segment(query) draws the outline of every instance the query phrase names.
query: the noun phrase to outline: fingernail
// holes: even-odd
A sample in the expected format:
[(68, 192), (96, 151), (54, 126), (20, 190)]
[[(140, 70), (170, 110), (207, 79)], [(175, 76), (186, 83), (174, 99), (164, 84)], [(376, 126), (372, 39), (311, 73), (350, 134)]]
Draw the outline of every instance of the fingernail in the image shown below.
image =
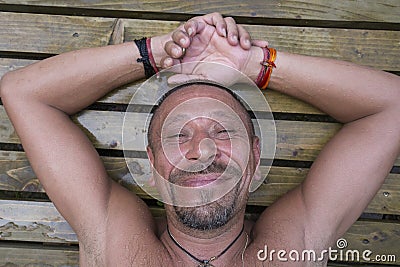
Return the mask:
[(238, 41), (238, 37), (235, 35), (234, 35), (231, 37), (234, 42), (237, 42)]
[(244, 42), (246, 45), (250, 45), (251, 44), (249, 40), (247, 39), (245, 39)]
[(186, 39), (182, 38), (180, 40), (180, 44), (184, 45), (186, 43)]
[(166, 66), (167, 67), (172, 66), (173, 62), (171, 58), (167, 58), (164, 62), (164, 63)]
[(172, 51), (173, 55), (178, 56), (180, 55), (181, 50), (175, 47), (175, 48), (172, 49)]
[(193, 33), (193, 30), (194, 29), (190, 28), (188, 30), (188, 34), (190, 37)]
[(226, 28), (222, 28), (222, 32), (224, 37), (227, 37), (227, 33)]

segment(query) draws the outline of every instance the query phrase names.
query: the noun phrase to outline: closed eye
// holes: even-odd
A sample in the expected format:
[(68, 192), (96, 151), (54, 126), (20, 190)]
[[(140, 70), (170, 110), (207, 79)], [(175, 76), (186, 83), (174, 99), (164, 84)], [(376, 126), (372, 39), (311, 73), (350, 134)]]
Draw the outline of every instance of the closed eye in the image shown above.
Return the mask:
[(181, 133), (173, 134), (168, 136), (167, 139), (168, 140), (172, 142), (177, 142), (181, 144), (182, 143), (183, 143), (189, 139), (189, 136), (187, 134), (180, 132)]
[(218, 139), (226, 140), (231, 138), (234, 132), (234, 130), (222, 129), (218, 131), (217, 130), (216, 137)]

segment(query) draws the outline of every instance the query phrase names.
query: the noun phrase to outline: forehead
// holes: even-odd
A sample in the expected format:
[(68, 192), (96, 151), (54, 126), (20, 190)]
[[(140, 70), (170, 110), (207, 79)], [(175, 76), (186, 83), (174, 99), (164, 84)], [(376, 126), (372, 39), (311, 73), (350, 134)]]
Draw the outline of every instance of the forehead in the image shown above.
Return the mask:
[(223, 106), (229, 107), (233, 110), (240, 116), (241, 112), (247, 114), (247, 112), (239, 102), (229, 93), (223, 89), (211, 85), (195, 84), (184, 88), (179, 89), (168, 96), (162, 103), (159, 108), (158, 117), (163, 119), (173, 110), (178, 108), (190, 110), (186, 115), (190, 115), (191, 112), (193, 115), (213, 110), (217, 112), (218, 108), (222, 109)]

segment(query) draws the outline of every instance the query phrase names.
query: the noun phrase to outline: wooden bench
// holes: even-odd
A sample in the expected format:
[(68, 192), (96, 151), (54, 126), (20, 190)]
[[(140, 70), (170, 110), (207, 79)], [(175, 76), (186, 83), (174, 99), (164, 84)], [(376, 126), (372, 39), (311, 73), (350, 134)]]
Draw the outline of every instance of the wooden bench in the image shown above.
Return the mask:
[[(400, 2), (396, 0), (336, 1), (321, 0), (317, 1), (266, 1), (258, 0), (245, 2), (237, 0), (219, 1), (151, 1), (147, 0), (123, 1), (56, 1), (2, 0), (0, 7), (0, 75), (44, 58), (61, 53), (82, 48), (101, 46), (129, 41), (144, 36), (153, 36), (168, 32), (177, 27), (179, 23), (195, 15), (217, 11), (227, 16), (232, 16), (239, 22), (246, 25), (253, 38), (268, 40), (275, 49), (309, 55), (336, 58), (396, 73), (400, 72)], [(47, 198), (28, 162), (15, 132), (2, 106), (0, 106), (0, 266), (78, 266), (78, 248), (76, 235)], [(275, 116), (277, 131), (277, 147), (275, 160), (267, 180), (250, 198), (247, 216), (255, 218), (260, 211), (303, 180), (311, 164), (324, 144), (340, 129), (341, 125), (315, 108), (287, 96), (268, 90), (265, 95)], [(152, 200), (135, 185), (122, 154), (121, 135), (123, 112), (140, 83), (135, 83), (116, 90), (75, 116), (74, 120), (89, 136), (102, 157), (110, 176), (146, 200), (155, 216), (162, 216), (164, 209)], [(360, 218), (344, 236), (348, 244), (347, 249), (362, 251), (369, 249), (376, 255), (387, 255), (388, 262), (368, 262), (369, 266), (400, 265), (400, 156), (381, 189)], [(148, 161), (139, 150), (136, 157), (129, 160), (139, 175)], [(350, 260), (343, 262), (329, 262), (330, 266), (358, 265), (359, 261)]]

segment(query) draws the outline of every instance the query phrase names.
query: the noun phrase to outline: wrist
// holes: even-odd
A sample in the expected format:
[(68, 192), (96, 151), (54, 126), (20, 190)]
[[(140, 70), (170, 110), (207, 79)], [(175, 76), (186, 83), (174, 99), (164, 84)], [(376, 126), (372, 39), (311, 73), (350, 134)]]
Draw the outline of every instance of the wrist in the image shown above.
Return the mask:
[(166, 58), (167, 54), (164, 48), (166, 43), (171, 39), (170, 34), (166, 34), (166, 35), (152, 37), (151, 40), (151, 47), (152, 55), (154, 59), (154, 61), (158, 69), (161, 69), (161, 61), (165, 56)]
[(264, 55), (263, 49), (260, 47), (252, 46), (250, 50), (249, 56), (246, 63), (244, 68), (243, 69), (244, 74), (250, 78), (254, 83), (257, 79), (261, 70), (262, 70), (262, 65), (259, 63), (263, 61)]

